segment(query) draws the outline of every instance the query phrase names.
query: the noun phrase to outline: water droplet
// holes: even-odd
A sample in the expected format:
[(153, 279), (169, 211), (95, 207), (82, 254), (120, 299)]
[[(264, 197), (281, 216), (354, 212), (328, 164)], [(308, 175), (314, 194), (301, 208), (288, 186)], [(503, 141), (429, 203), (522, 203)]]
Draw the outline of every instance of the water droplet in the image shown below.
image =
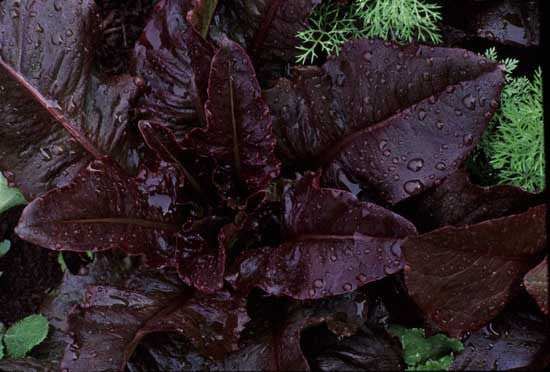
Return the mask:
[(442, 171), (446, 170), (446, 164), (442, 162), (440, 162), (436, 164), (435, 168), (438, 170)]
[(421, 170), (424, 164), (424, 163), (423, 159), (417, 158), (409, 161), (407, 167), (410, 170), (414, 172), (417, 172)]
[(343, 286), (343, 290), (346, 291), (351, 291), (353, 287), (351, 283), (345, 283)]
[(368, 279), (368, 278), (365, 274), (361, 273), (357, 276), (357, 279), (362, 283), (366, 283)]
[(384, 155), (382, 156), (389, 157), (391, 155), (391, 151), (389, 149), (385, 149), (387, 150), (384, 150), (382, 154)]
[(498, 109), (499, 105), (497, 101), (495, 100), (491, 100), (490, 103), (490, 107), (494, 109)]
[(426, 118), (427, 114), (425, 110), (424, 109), (420, 109), (418, 115), (419, 120), (422, 121)]
[(379, 149), (382, 150), (383, 150), (387, 147), (388, 141), (384, 140), (381, 140), (379, 143)]
[(476, 99), (470, 94), (469, 94), (464, 97), (463, 96), (462, 102), (465, 107), (470, 110), (475, 110), (476, 104)]
[(370, 61), (372, 57), (372, 52), (366, 51), (368, 52), (363, 53), (363, 59), (368, 62), (370, 62)]
[(411, 195), (415, 195), (421, 192), (423, 192), (422, 191), (424, 187), (423, 183), (419, 180), (410, 180), (405, 183), (403, 187), (405, 191), (406, 192)]
[(473, 135), (471, 134), (465, 134), (463, 137), (463, 141), (464, 145), (469, 146), (473, 144)]
[(313, 284), (315, 288), (322, 288), (324, 285), (324, 281), (321, 279), (318, 279), (314, 280)]

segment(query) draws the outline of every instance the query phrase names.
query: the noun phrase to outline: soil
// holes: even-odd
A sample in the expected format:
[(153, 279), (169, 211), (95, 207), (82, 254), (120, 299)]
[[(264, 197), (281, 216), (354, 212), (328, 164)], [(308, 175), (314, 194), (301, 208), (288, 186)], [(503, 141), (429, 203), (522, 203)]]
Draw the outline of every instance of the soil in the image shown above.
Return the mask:
[(0, 270), (2, 274), (0, 282), (0, 322), (7, 326), (31, 314), (36, 313), (49, 291), (59, 285), (62, 278), (62, 273), (57, 262), (57, 253), (40, 248), (19, 239), (13, 231), (19, 218), (22, 208), (16, 208), (0, 215), (0, 242), (7, 239), (11, 241), (11, 247), (7, 254), (0, 259)]

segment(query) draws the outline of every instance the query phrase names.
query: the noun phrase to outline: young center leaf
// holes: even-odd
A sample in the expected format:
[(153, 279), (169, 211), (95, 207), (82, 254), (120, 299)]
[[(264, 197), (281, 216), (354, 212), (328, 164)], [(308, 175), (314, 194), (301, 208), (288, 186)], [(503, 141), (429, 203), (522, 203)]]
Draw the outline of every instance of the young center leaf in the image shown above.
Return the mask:
[(274, 155), (275, 139), (272, 133), (272, 124), (268, 106), (264, 103), (252, 63), (245, 51), (237, 44), (225, 38), (213, 59), (208, 86), (208, 99), (205, 106), (207, 124), (206, 128), (196, 128), (191, 131), (184, 141), (186, 147), (195, 151), (200, 155), (216, 158), (221, 164), (229, 168), (232, 175), (248, 192), (254, 192), (264, 187), (279, 174), (280, 163)]
[(339, 56), (332, 58), (322, 66), (296, 69), (292, 80), (283, 79), (273, 88), (264, 93), (273, 115), (274, 130), (280, 144), (281, 152), (288, 161), (323, 167), (328, 182), (337, 183), (337, 177), (333, 177), (341, 172), (376, 192), (389, 203), (394, 204), (439, 183), (444, 178), (456, 170), (477, 141), (497, 108), (504, 77), (503, 69), (495, 63), (466, 50), (428, 47), (412, 44), (401, 46), (379, 40), (359, 40), (346, 43)]
[(350, 292), (367, 283), (381, 279), (402, 269), (404, 264), (400, 246), (404, 237), (416, 233), (414, 226), (405, 219), (394, 213), (376, 205), (359, 201), (350, 193), (334, 189), (319, 188), (318, 178), (307, 176), (286, 190), (282, 204), (284, 212), (284, 222), (287, 238), (282, 244), (274, 248), (265, 248), (251, 251), (242, 255), (227, 278), (235, 288), (246, 291), (256, 286), (273, 295), (283, 295), (298, 299), (315, 299)]
[(206, 89), (211, 61), (214, 51), (212, 47), (191, 24), (196, 24), (202, 30), (207, 20), (209, 12), (214, 2), (210, 0), (165, 0), (157, 3), (149, 21), (135, 46), (132, 61), (133, 73), (142, 78), (147, 88), (146, 93), (140, 97), (136, 105), (138, 113), (142, 118), (163, 120), (180, 140), (185, 130), (200, 123), (204, 118), (203, 108), (206, 97)]
[(5, 173), (8, 179), (18, 187), (29, 201), (53, 187), (65, 184), (92, 159), (100, 159), (107, 155), (115, 159), (122, 168), (131, 169), (136, 165), (137, 155), (128, 141), (127, 121), (129, 103), (138, 89), (134, 81), (129, 75), (106, 80), (92, 74), (94, 45), (98, 36), (97, 7), (92, 0), (73, 2), (61, 2), (54, 0), (23, 2), (16, 0), (7, 0), (0, 3), (0, 100), (2, 104), (0, 111), (0, 167)]

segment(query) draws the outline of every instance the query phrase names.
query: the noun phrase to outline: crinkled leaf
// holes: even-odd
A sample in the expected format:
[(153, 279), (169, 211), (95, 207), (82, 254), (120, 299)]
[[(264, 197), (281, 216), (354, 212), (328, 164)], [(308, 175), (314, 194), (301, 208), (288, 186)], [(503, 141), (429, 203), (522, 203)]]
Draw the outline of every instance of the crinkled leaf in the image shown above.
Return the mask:
[(356, 334), (352, 336), (328, 345), (311, 357), (312, 370), (327, 371), (363, 371), (367, 370), (386, 371), (404, 370), (401, 360), (401, 349), (398, 341), (389, 336), (384, 329), (371, 328), (365, 325)]
[(317, 5), (321, 3), (321, 0), (295, 0), (291, 1), (271, 0), (235, 0), (224, 7), (220, 7), (215, 18), (212, 33), (214, 38), (224, 33), (245, 47), (255, 56), (267, 61), (275, 59), (289, 62), (298, 54), (295, 49), (299, 42), (295, 34), (307, 28), (307, 19)]
[(180, 229), (175, 211), (177, 190), (181, 181), (175, 169), (167, 163), (161, 162), (149, 167), (143, 167), (135, 179), (119, 173), (106, 163), (96, 161), (89, 164), (73, 182), (61, 188), (52, 190), (43, 196), (36, 199), (27, 206), (16, 229), (17, 234), (24, 239), (46, 248), (63, 251), (94, 252), (112, 249), (119, 249), (131, 255), (144, 255), (154, 264), (162, 265), (174, 254), (176, 234)]
[[(518, 1), (514, 0), (486, 1), (467, 0), (459, 2), (450, 2), (446, 4), (444, 18), (445, 23), (463, 32), (463, 36), (459, 40), (463, 38), (469, 39), (481, 38), (493, 42), (522, 47), (538, 46), (540, 41), (541, 2), (537, 0), (528, 0)], [(452, 38), (452, 42), (458, 41)]]
[(85, 302), (72, 313), (69, 318), (70, 328), (74, 335), (72, 343), (67, 349), (61, 367), (70, 370), (84, 370), (93, 365), (96, 371), (114, 370), (122, 370), (140, 340), (149, 333), (158, 332), (177, 332), (183, 334), (199, 352), (209, 357), (220, 358), (226, 353), (236, 349), (239, 334), (248, 319), (244, 307), (244, 300), (225, 291), (221, 291), (210, 296), (202, 295), (195, 297), (190, 292), (180, 290), (178, 283), (161, 278), (157, 279), (141, 277), (127, 287), (116, 287), (93, 286), (88, 288)]
[[(423, 367), (427, 368), (431, 366), (441, 365), (448, 360), (446, 358), (449, 353), (460, 351), (464, 348), (461, 342), (457, 339), (450, 338), (443, 334), (437, 334), (433, 336), (426, 337), (423, 329), (415, 328), (407, 328), (397, 325), (390, 326), (390, 332), (394, 335), (399, 337), (403, 350), (403, 358), (406, 364), (414, 369), (415, 366), (424, 365)], [(452, 355), (448, 362), (449, 366), (452, 361)], [(434, 362), (428, 365), (430, 361)]]
[(445, 177), (454, 172), (479, 139), (485, 127), (498, 107), (498, 102), (504, 78), (502, 69), (495, 63), (465, 50), (420, 46), (412, 44), (401, 46), (379, 40), (359, 40), (346, 43), (339, 56), (331, 58), (321, 68), (313, 67), (297, 69), (292, 80), (283, 79), (264, 94), (272, 112), (274, 129), (286, 160), (324, 167), (327, 182), (338, 184), (339, 172), (373, 190), (389, 203), (396, 203), (439, 183)]
[(6, 349), (11, 358), (22, 358), (34, 347), (42, 342), (47, 337), (49, 325), (47, 318), (40, 314), (28, 316), (8, 328), (3, 338)]
[(272, 133), (272, 125), (268, 107), (263, 101), (252, 63), (244, 50), (237, 44), (227, 39), (223, 41), (220, 49), (213, 58), (208, 87), (208, 99), (205, 105), (207, 128), (197, 128), (190, 132), (185, 141), (185, 146), (204, 156), (212, 156), (228, 167), (238, 181), (251, 193), (264, 187), (274, 178), (278, 176), (280, 165), (273, 152), (275, 147), (275, 139)]
[(294, 306), (286, 318), (280, 322), (263, 324), (252, 324), (253, 327), (247, 337), (245, 336), (239, 351), (228, 355), (220, 367), (221, 370), (242, 371), (253, 371), (262, 370), (266, 371), (285, 370), (297, 371), (302, 370), (309, 370), (309, 365), (301, 346), (301, 334), (309, 328), (326, 323), (338, 337), (351, 336), (365, 321), (367, 309), (365, 305), (365, 300), (361, 294), (355, 293), (323, 300), (310, 304)]
[(92, 0), (62, 3), (56, 0), (32, 1), (7, 0), (0, 4), (0, 72), (0, 123), (0, 167), (10, 181), (18, 187), (26, 198), (30, 200), (53, 187), (65, 184), (71, 180), (77, 172), (93, 158), (98, 159), (108, 155), (115, 159), (122, 168), (129, 169), (135, 167), (138, 157), (127, 128), (129, 103), (138, 88), (130, 76), (122, 76), (107, 81), (92, 74), (94, 44), (99, 34), (97, 28), (96, 6)]
[(248, 290), (252, 287), (258, 287), (273, 295), (284, 295), (299, 299), (313, 299), (350, 292), (358, 287), (370, 282), (381, 279), (402, 269), (404, 263), (400, 248), (403, 238), (416, 232), (414, 226), (403, 218), (383, 208), (370, 203), (359, 202), (352, 194), (340, 190), (319, 188), (318, 180), (308, 175), (286, 191), (283, 202), (285, 227), (288, 233), (288, 239), (276, 248), (265, 248), (248, 252), (240, 257), (228, 278), (232, 285), (243, 290)]
[(523, 284), (529, 293), (535, 300), (543, 313), (549, 316), (549, 296), (548, 289), (549, 285), (548, 266), (548, 259), (547, 257), (526, 274), (523, 280)]
[(448, 355), (437, 359), (431, 359), (421, 364), (415, 366), (408, 369), (410, 371), (445, 371), (449, 370), (449, 368), (453, 361), (453, 355)]
[(502, 185), (487, 187), (481, 187), (472, 183), (465, 171), (461, 169), (447, 178), (442, 184), (429, 190), (401, 206), (405, 210), (404, 214), (410, 218), (421, 231), (428, 231), (448, 225), (462, 226), (476, 223), (510, 214), (520, 213), (543, 202), (543, 195), (531, 193), (514, 186)]
[(546, 239), (545, 226), (546, 205), (540, 205), (522, 213), (490, 220), (471, 225), (459, 226), (447, 226), (422, 235), (408, 238), (403, 244), (403, 249), (407, 263), (405, 267), (405, 280), (409, 293), (431, 321), (451, 336), (459, 336), (469, 331), (478, 329), (497, 315), (504, 307), (512, 295), (518, 288), (523, 275), (533, 267), (544, 248)]
[(491, 322), (478, 331), (471, 334), (464, 341), (464, 350), (457, 355), (451, 366), (451, 370), (514, 370), (519, 369), (536, 370), (544, 366), (535, 367), (539, 354), (548, 356), (549, 329), (548, 323), (539, 317), (523, 310), (516, 310), (508, 309)]
[(198, 124), (200, 119), (204, 119), (203, 106), (206, 99), (206, 90), (211, 60), (214, 53), (213, 49), (194, 28), (188, 20), (204, 25), (207, 16), (203, 13), (209, 10), (209, 5), (213, 0), (164, 0), (158, 2), (151, 17), (135, 47), (132, 64), (134, 74), (142, 78), (148, 90), (137, 102), (137, 111), (144, 119), (161, 119), (168, 124), (179, 140), (185, 129)]
[(214, 217), (209, 217), (202, 220), (189, 222), (184, 228), (181, 234), (178, 252), (176, 259), (176, 266), (181, 279), (187, 284), (205, 292), (213, 293), (222, 288), (224, 283), (224, 279), (226, 262), (226, 248), (224, 243), (227, 228), (223, 227), (225, 223), (223, 219)]
[(129, 372), (169, 371), (182, 371), (187, 370), (198, 371), (217, 370), (211, 367), (216, 365), (205, 357), (196, 352), (184, 336), (176, 333), (153, 333), (145, 336), (136, 348), (126, 367)]
[(0, 214), (13, 207), (20, 205), (26, 204), (26, 201), (22, 194), (17, 189), (9, 187), (8, 183), (4, 176), (0, 172)]

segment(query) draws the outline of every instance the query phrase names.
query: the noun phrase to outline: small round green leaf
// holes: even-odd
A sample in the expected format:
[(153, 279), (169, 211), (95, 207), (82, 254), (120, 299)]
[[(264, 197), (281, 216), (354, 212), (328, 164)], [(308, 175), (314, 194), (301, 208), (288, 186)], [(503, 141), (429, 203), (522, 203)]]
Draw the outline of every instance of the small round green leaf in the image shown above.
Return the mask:
[(7, 350), (8, 354), (11, 358), (22, 358), (34, 347), (41, 343), (46, 337), (48, 333), (49, 324), (47, 318), (40, 314), (35, 314), (27, 317), (12, 325), (6, 332), (3, 340)]

